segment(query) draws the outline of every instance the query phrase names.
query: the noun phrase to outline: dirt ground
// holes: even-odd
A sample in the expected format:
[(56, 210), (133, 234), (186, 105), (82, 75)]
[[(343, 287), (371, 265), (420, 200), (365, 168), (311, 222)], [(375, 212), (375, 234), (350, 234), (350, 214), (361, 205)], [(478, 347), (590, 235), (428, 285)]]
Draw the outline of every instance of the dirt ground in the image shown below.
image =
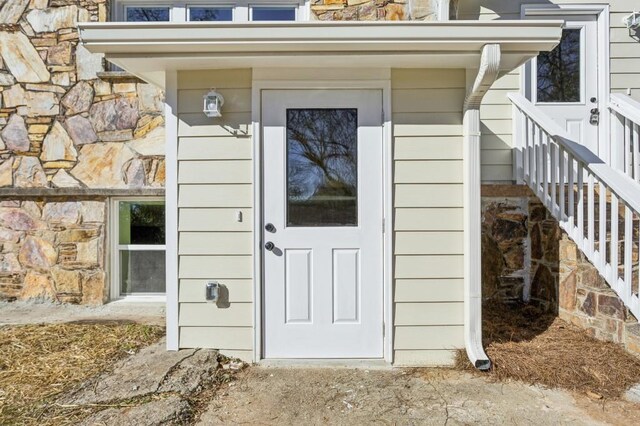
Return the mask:
[(264, 425), (315, 424), (358, 425), (363, 424), (399, 425), (428, 424), (479, 424), (552, 425), (563, 424), (587, 425), (608, 424), (640, 424), (640, 405), (622, 401), (612, 402), (594, 401), (579, 395), (516, 383), (497, 383), (459, 371), (439, 369), (392, 369), (374, 370), (337, 368), (287, 368), (258, 366), (247, 370), (214, 397), (207, 410), (200, 418), (200, 425), (221, 424), (260, 424)]
[(118, 302), (97, 306), (89, 306), (30, 301), (5, 302), (0, 300), (0, 325), (11, 325), (45, 323), (55, 323), (76, 321), (95, 320), (132, 321), (144, 324), (165, 326), (165, 303), (128, 303)]

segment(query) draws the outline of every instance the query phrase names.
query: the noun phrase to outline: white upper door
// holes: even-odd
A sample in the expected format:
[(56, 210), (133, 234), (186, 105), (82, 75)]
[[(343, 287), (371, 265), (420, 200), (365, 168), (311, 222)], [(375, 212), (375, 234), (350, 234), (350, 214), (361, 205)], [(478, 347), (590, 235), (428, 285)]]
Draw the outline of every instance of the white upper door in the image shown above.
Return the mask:
[(383, 277), (382, 92), (378, 90), (267, 90), (262, 92), (264, 214), (263, 218), (264, 272), (264, 358), (383, 358)]
[(541, 53), (532, 63), (530, 95), (533, 103), (540, 107), (545, 113), (560, 124), (574, 139), (598, 154), (599, 115), (600, 109), (598, 67), (598, 29), (596, 17), (571, 17), (566, 23), (560, 44), (552, 51)]

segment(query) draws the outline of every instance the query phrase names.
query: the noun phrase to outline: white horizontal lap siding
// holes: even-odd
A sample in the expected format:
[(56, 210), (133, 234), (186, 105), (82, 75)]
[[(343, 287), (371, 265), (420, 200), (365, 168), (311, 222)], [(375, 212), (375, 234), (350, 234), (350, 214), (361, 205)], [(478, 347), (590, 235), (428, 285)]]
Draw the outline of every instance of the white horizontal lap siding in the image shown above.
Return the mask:
[(463, 227), (462, 106), (465, 94), (465, 74), (463, 70), (423, 69), (398, 69), (392, 71), (392, 92), (394, 143), (394, 296), (394, 359), (396, 365), (444, 365), (453, 363), (455, 349), (463, 347)]
[[(253, 213), (251, 115), (251, 70), (207, 70), (182, 72), (178, 76), (178, 180), (179, 234), (178, 243), (179, 265), (179, 319), (181, 347), (199, 347), (220, 349), (225, 354), (251, 361), (253, 348), (253, 283), (252, 235)], [(214, 86), (225, 98), (222, 118), (206, 118), (202, 112), (203, 95)], [(214, 280), (225, 286), (226, 301), (218, 304), (205, 302), (205, 283)]]
[[(515, 72), (500, 79), (486, 97), (480, 110), (483, 124), (482, 151), (482, 180), (486, 182), (491, 181), (512, 181), (511, 156), (506, 154), (512, 147), (512, 134), (510, 104), (505, 96), (506, 92), (517, 92), (521, 83), (519, 73)], [(625, 93), (631, 88), (631, 96), (640, 101), (640, 43), (633, 39), (622, 23), (622, 18), (638, 8), (640, 4), (637, 0), (614, 0), (608, 2), (610, 6), (610, 81), (612, 92)], [(522, 4), (602, 4), (607, 2), (596, 0), (563, 0), (559, 1), (539, 0), (497, 0), (489, 2), (478, 0), (459, 1), (458, 18), (474, 20), (509, 19), (520, 19)]]

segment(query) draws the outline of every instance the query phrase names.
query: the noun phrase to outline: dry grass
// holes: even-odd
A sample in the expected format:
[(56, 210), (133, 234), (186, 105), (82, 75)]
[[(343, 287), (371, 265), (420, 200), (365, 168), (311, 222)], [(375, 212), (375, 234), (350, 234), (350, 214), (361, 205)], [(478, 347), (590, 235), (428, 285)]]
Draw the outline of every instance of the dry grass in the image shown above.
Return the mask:
[[(487, 307), (483, 310), (483, 324), (484, 342), (487, 354), (494, 364), (489, 375), (498, 380), (514, 379), (531, 384), (539, 384), (553, 388), (560, 388), (585, 393), (593, 397), (617, 398), (632, 385), (640, 382), (640, 361), (629, 354), (619, 345), (594, 339), (581, 329), (530, 306), (513, 306), (495, 305)], [(471, 368), (464, 353), (459, 353), (457, 363), (460, 368)]]
[(43, 404), (77, 384), (106, 370), (117, 360), (133, 352), (158, 340), (165, 333), (162, 327), (130, 323), (114, 322), (83, 322), (81, 323), (49, 324), (0, 327), (0, 424), (33, 423), (37, 420), (34, 416)]

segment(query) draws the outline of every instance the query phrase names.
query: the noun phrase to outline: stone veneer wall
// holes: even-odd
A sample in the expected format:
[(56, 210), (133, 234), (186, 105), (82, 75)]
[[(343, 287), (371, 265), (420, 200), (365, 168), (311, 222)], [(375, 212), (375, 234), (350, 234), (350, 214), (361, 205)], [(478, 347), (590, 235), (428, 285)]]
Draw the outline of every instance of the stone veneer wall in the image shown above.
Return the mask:
[(428, 20), (433, 21), (438, 20), (438, 5), (440, 0), (311, 0), (311, 9), (315, 17), (320, 20), (360, 20), (365, 21), (388, 20), (392, 21), (405, 20)]
[(155, 88), (123, 73), (105, 73), (105, 62), (101, 56), (91, 54), (79, 44), (77, 22), (107, 21), (108, 0), (0, 0), (0, 299), (43, 298), (75, 303), (101, 303), (108, 298), (105, 276), (106, 211), (109, 196), (135, 194), (162, 194), (165, 171), (164, 159), (163, 94)]
[(512, 185), (484, 185), (482, 201), (482, 273), (484, 303), (504, 302), (509, 303), (534, 303), (558, 314), (561, 318), (582, 328), (598, 339), (624, 344), (630, 352), (640, 355), (640, 326), (596, 269), (562, 230), (557, 222), (527, 187)]

